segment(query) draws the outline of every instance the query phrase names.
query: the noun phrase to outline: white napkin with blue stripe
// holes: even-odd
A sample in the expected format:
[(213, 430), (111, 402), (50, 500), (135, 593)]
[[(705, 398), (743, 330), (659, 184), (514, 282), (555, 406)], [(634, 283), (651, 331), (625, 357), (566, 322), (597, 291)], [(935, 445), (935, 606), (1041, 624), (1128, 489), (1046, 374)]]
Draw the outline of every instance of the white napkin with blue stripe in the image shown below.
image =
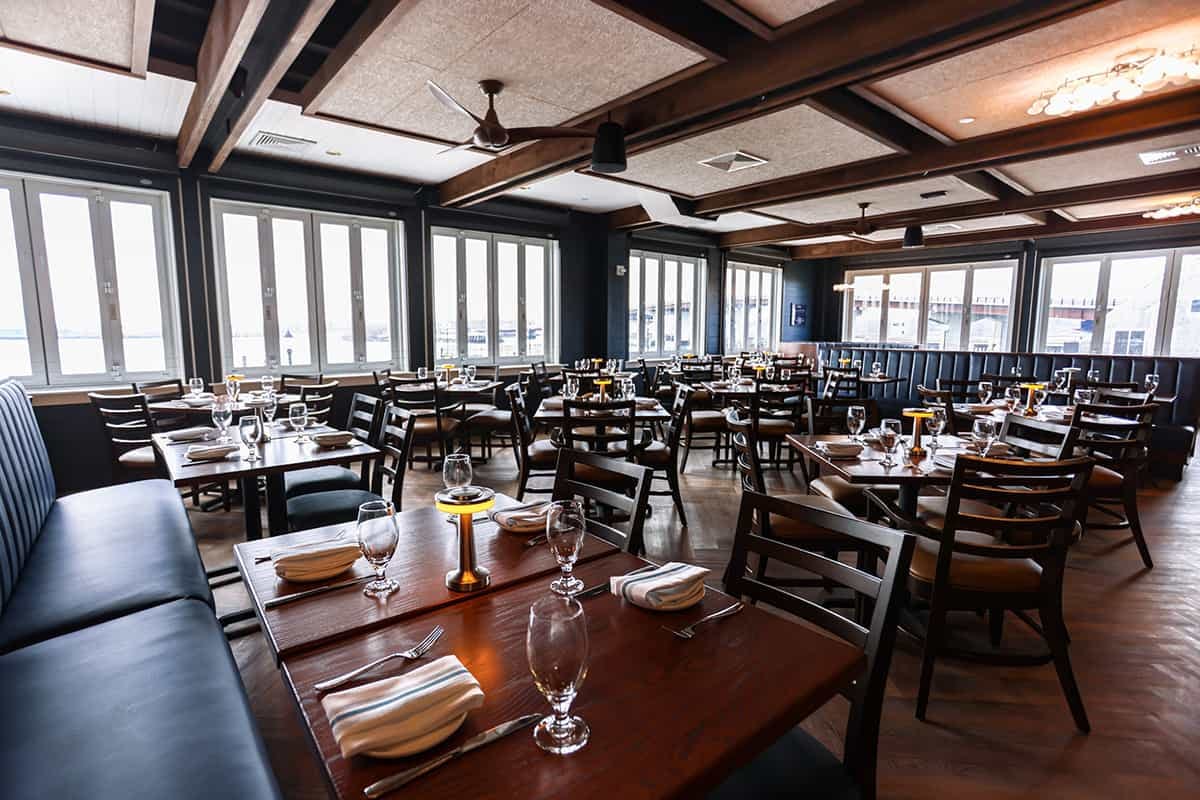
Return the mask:
[(327, 695), (321, 701), (342, 755), (347, 758), (360, 754), (386, 758), (402, 757), (428, 749), (449, 737), (462, 723), (470, 711), (483, 704), (484, 694), (477, 680), (455, 655), (447, 655), (398, 677), (385, 679)]
[(613, 594), (641, 607), (652, 610), (669, 611), (685, 609), (700, 602), (704, 598), (705, 590), (704, 579), (711, 573), (709, 569), (678, 562), (669, 562), (651, 571), (610, 577), (610, 590)]
[(361, 548), (355, 539), (320, 542), (277, 550), (271, 553), (272, 564), (278, 577), (291, 581), (300, 582), (321, 580), (342, 573), (351, 567), (361, 555)]

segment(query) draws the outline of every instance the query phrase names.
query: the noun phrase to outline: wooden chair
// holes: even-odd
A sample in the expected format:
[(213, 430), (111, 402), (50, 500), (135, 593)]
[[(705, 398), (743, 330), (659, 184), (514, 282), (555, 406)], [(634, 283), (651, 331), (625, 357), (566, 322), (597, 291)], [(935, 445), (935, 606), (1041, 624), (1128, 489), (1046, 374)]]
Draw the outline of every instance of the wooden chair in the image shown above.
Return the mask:
[(1095, 403), (1103, 405), (1124, 405), (1129, 406), (1149, 404), (1153, 402), (1153, 393), (1140, 388), (1131, 390), (1125, 389), (1097, 389)]
[(1015, 450), (1015, 454), (1021, 456), (1043, 456), (1056, 459), (1066, 458), (1073, 455), (1074, 443), (1078, 435), (1076, 429), (1070, 428), (1064, 434), (1061, 423), (1044, 421), (1018, 414), (1008, 414), (1005, 418), (997, 439)]
[[(465, 425), (464, 439), (469, 453), (472, 449), (472, 437), (478, 436), (480, 441), (480, 457), (485, 462), (491, 459), (493, 437), (509, 440), (512, 423), (510, 410), (499, 409), (499, 395), (500, 389), (498, 385), (487, 393), (490, 397), (490, 402), (466, 402), (459, 414)], [(498, 383), (500, 379), (500, 367), (497, 365), (490, 368), (491, 375), (490, 380)]]
[[(1083, 404), (1075, 406), (1071, 427), (1076, 434), (1075, 445), (1097, 461), (1088, 485), (1089, 507), (1112, 522), (1085, 521), (1084, 528), (1102, 530), (1129, 529), (1145, 567), (1151, 569), (1153, 563), (1142, 528), (1138, 511), (1137, 489), (1142, 472), (1148, 468), (1150, 440), (1157, 404), (1150, 403), (1141, 405)], [(1103, 415), (1117, 419), (1100, 419), (1093, 415)]]
[(563, 418), (560, 445), (565, 448), (598, 453), (614, 458), (619, 458), (631, 461), (649, 444), (648, 432), (643, 432), (643, 438), (639, 442), (635, 400), (611, 400), (603, 402), (571, 400), (563, 400)]
[(691, 390), (684, 386), (677, 387), (674, 401), (670, 408), (671, 419), (667, 425), (665, 439), (661, 441), (652, 441), (637, 454), (637, 463), (652, 470), (651, 480), (666, 480), (668, 489), (650, 490), (650, 496), (671, 496), (682, 526), (686, 528), (688, 525), (682, 500), (679, 482), (679, 453), (683, 429), (686, 423), (690, 402)]
[(99, 392), (90, 392), (88, 396), (103, 425), (109, 446), (114, 475), (121, 482), (156, 477), (160, 472), (151, 437), (157, 431), (148, 407), (147, 396), (141, 393), (122, 394)]
[(586, 370), (564, 369), (562, 373), (564, 384), (569, 380), (575, 380), (578, 384), (578, 392), (580, 396), (593, 394), (596, 390), (595, 381), (599, 380), (601, 376), (600, 370)]
[[(811, 797), (859, 797), (873, 800), (876, 795), (877, 754), (882, 710), (901, 608), (905, 598), (904, 578), (908, 574), (916, 543), (913, 536), (836, 513), (747, 490), (742, 497), (731, 557), (724, 579), (727, 593), (761, 604), (766, 603), (819, 627), (863, 651), (866, 663), (863, 673), (843, 693), (850, 705), (841, 761), (801, 727), (795, 727), (707, 795), (710, 800), (739, 800), (746, 798)], [(854, 592), (864, 616), (857, 622), (815, 602), (749, 575), (746, 568), (752, 554), (760, 559), (770, 558), (816, 574)], [(756, 520), (767, 518), (786, 520), (797, 528), (827, 530), (829, 536), (853, 542), (858, 549), (886, 553), (880, 573), (862, 570), (818, 554), (798, 544), (769, 537), (756, 530)]]
[[(634, 555), (640, 555), (644, 552), (643, 527), (648, 510), (648, 495), (651, 479), (651, 470), (646, 467), (598, 454), (562, 448), (558, 453), (552, 500), (583, 499), (587, 505), (598, 508), (603, 521), (588, 515), (587, 526), (589, 532)], [(628, 520), (628, 532), (624, 533), (610, 524), (618, 517)], [(616, 486), (627, 487), (624, 491), (616, 490)]]
[(305, 374), (295, 374), (283, 373), (279, 375), (281, 391), (285, 393), (299, 393), (303, 386), (321, 384), (323, 381), (323, 373), (319, 372), (311, 375)]
[[(331, 465), (291, 471), (284, 473), (285, 498), (290, 499), (306, 494), (345, 489), (366, 489), (370, 481), (370, 467), (368, 462), (364, 462), (359, 473), (347, 467)], [(345, 429), (364, 442), (374, 443), (377, 439), (387, 403), (380, 399), (363, 393), (355, 393), (352, 398)]]
[[(182, 379), (176, 378), (154, 381), (136, 382), (132, 383), (132, 393), (145, 395), (148, 404), (182, 399), (185, 391)], [(192, 426), (192, 418), (183, 412), (164, 410), (151, 410), (151, 415), (154, 420), (156, 432), (170, 431)]]
[[(1094, 462), (1089, 456), (1037, 462), (985, 458), (964, 454), (957, 457), (943, 514), (926, 512), (924, 516), (908, 517), (889, 504), (871, 497), (892, 524), (920, 535), (909, 573), (909, 588), (914, 596), (930, 603), (915, 716), (925, 719), (935, 660), (941, 654), (1006, 665), (1053, 663), (1078, 730), (1091, 730), (1068, 656), (1068, 636), (1062, 614), (1062, 583), (1068, 547), (1079, 536), (1086, 511), (1087, 488)], [(954, 610), (991, 611), (992, 651), (966, 650), (946, 645), (946, 616)], [(1003, 614), (1009, 610), (1045, 639), (1048, 652), (1030, 655), (999, 652)], [(1038, 610), (1039, 624), (1027, 614)]]
[[(777, 378), (773, 381), (762, 380), (757, 383), (757, 391), (749, 397), (746, 405), (754, 425), (756, 441), (768, 447), (767, 462), (777, 468), (782, 468), (784, 462), (782, 452), (786, 444), (786, 435), (802, 432), (804, 425), (803, 416), (806, 410), (806, 394), (803, 388), (781, 383)], [(795, 463), (795, 453), (789, 446), (786, 465), (790, 471)]]
[(518, 385), (511, 385), (506, 390), (511, 410), (512, 442), (516, 463), (518, 468), (517, 491), (517, 500), (523, 500), (525, 494), (543, 494), (552, 493), (553, 488), (532, 487), (528, 484), (532, 478), (553, 477), (556, 466), (559, 448), (549, 439), (535, 439), (523, 396)]
[(971, 379), (943, 378), (939, 377), (936, 381), (936, 390), (950, 393), (952, 403), (978, 403), (978, 379)]
[[(454, 444), (461, 436), (462, 423), (455, 414), (460, 404), (446, 399), (445, 389), (431, 377), (425, 379), (391, 376), (389, 380), (392, 405), (409, 411), (415, 415), (413, 446), (410, 450), (410, 462), (423, 461), (431, 471), (443, 460), (446, 454), (454, 450)], [(412, 450), (424, 444), (425, 453), (423, 457), (415, 454)], [(436, 459), (432, 451), (436, 444), (438, 451)]]
[[(809, 397), (807, 401), (808, 432), (810, 436), (845, 433), (847, 411), (851, 405), (863, 406), (866, 412), (865, 430), (880, 423), (877, 402), (872, 398), (859, 397), (843, 399)], [(866, 486), (852, 483), (837, 475), (820, 476), (818, 466), (801, 458), (801, 472), (809, 493), (824, 496), (841, 504), (862, 516), (867, 510)], [(889, 492), (888, 488), (875, 486), (885, 493)]]
[(334, 392), (338, 385), (338, 381), (330, 381), (323, 383), (315, 383), (300, 385), (299, 390), (300, 402), (304, 403), (308, 410), (308, 419), (310, 424), (323, 425), (328, 425), (334, 401)]
[(827, 369), (825, 373), (825, 385), (821, 396), (826, 399), (841, 400), (861, 397), (863, 393), (861, 383), (861, 376), (858, 370), (837, 369), (833, 370)]
[(375, 387), (377, 396), (386, 402), (390, 402), (391, 389), (389, 380), (392, 374), (391, 368), (386, 368), (382, 370), (372, 370), (372, 377)]
[[(357, 520), (358, 510), (362, 504), (387, 498), (392, 502), (397, 513), (402, 510), (403, 486), (414, 436), (413, 432), (417, 417), (406, 410), (380, 403), (380, 422), (375, 436), (371, 441), (380, 452), (373, 470), (370, 491), (363, 488), (347, 488), (309, 493), (286, 500), (289, 530), (303, 530)], [(384, 475), (390, 480), (390, 492), (385, 496), (383, 484)]]
[(918, 385), (917, 391), (923, 405), (929, 408), (942, 408), (945, 414), (946, 424), (943, 433), (953, 436), (958, 436), (958, 426), (954, 406), (953, 393), (948, 390), (930, 389), (922, 385)]
[(979, 380), (992, 382), (994, 389), (994, 394), (1000, 394), (1006, 387), (1027, 383), (1039, 383), (1048, 384), (1051, 382), (1032, 376), (1024, 376), (1026, 375), (1015, 376), (1010, 374), (988, 373), (983, 373)]

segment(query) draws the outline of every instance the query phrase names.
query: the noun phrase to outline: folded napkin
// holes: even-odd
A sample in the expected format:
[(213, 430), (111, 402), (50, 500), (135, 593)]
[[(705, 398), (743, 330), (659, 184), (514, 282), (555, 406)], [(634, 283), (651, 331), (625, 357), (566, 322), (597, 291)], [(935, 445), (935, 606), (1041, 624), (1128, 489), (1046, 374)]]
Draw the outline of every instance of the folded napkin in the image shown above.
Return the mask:
[(972, 414), (989, 414), (996, 408), (990, 403), (986, 404), (967, 404), (967, 410)]
[(640, 397), (635, 400), (637, 410), (652, 410), (656, 408), (658, 404), (657, 400), (653, 398), (646, 398)]
[(462, 723), (470, 711), (483, 704), (484, 694), (477, 680), (455, 656), (448, 655), (398, 677), (385, 679), (327, 695), (321, 701), (342, 755), (346, 758), (361, 754), (384, 758), (394, 758), (414, 754), (434, 746), (449, 737)]
[(185, 455), (188, 459), (195, 461), (204, 460), (218, 460), (226, 458), (227, 456), (240, 450), (240, 446), (234, 443), (222, 443), (224, 444), (204, 445), (193, 445), (187, 448)]
[(181, 398), (182, 402), (191, 407), (202, 407), (211, 404), (214, 400), (214, 395), (211, 393), (205, 393), (198, 395), (186, 395)]
[(610, 577), (610, 590), (613, 594), (641, 607), (653, 610), (670, 611), (685, 609), (701, 601), (705, 593), (704, 579), (709, 573), (709, 569), (678, 562), (669, 562), (651, 571), (621, 576)]
[[(1004, 456), (1009, 455), (1013, 452), (1013, 448), (1009, 444), (1004, 442), (994, 441), (988, 451), (989, 456)], [(969, 442), (966, 449), (978, 452), (982, 450), (981, 446), (975, 442)]]
[(337, 447), (347, 445), (354, 441), (355, 438), (353, 433), (346, 431), (330, 431), (332, 432), (317, 433), (312, 436), (313, 441), (322, 447)]
[(546, 516), (551, 504), (547, 502), (527, 506), (491, 511), (489, 516), (499, 527), (507, 531), (525, 534), (542, 532), (546, 525)]
[(953, 471), (959, 453), (944, 453), (938, 452), (933, 458), (934, 466)]
[(300, 545), (271, 552), (272, 564), (278, 577), (295, 582), (317, 581), (337, 575), (349, 569), (361, 555), (361, 550), (356, 541), (341, 539), (305, 545)]
[(841, 442), (832, 441), (828, 442), (818, 442), (817, 447), (831, 457), (836, 458), (857, 458), (863, 450), (863, 446), (855, 442)]
[(563, 401), (562, 398), (548, 398), (542, 401), (543, 408), (550, 410), (555, 410), (562, 409), (563, 405)]
[(169, 441), (180, 442), (197, 441), (202, 440), (215, 432), (214, 428), (200, 426), (202, 427), (192, 427), (171, 431), (166, 434)]

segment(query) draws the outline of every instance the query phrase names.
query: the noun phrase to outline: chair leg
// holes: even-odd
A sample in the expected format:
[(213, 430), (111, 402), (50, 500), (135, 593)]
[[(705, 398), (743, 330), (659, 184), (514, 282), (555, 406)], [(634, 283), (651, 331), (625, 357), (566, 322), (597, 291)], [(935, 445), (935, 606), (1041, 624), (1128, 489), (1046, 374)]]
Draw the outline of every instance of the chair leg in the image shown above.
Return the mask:
[(989, 636), (991, 644), (995, 649), (1000, 646), (1002, 639), (1004, 616), (1004, 609), (1000, 608), (994, 608), (989, 610)]
[(915, 715), (918, 720), (925, 721), (927, 707), (935, 661), (941, 642), (945, 625), (945, 611), (940, 605), (935, 597), (931, 605), (923, 652), (921, 673)]
[(678, 472), (674, 469), (668, 467), (666, 474), (675, 506), (679, 516), (682, 527), (686, 528), (688, 525), (682, 501), (678, 478)]
[(1041, 623), (1063, 691), (1077, 728), (1084, 733), (1090, 733), (1090, 725), (1069, 659), (1067, 631), (1062, 617), (1061, 606), (1057, 601), (1052, 601), (1040, 610)]
[(1123, 492), (1123, 508), (1125, 516), (1128, 521), (1130, 530), (1144, 565), (1148, 569), (1153, 568), (1153, 563), (1143, 532), (1137, 506), (1136, 479), (1132, 477), (1124, 479)]
[(690, 451), (692, 442), (692, 433), (689, 426), (686, 436), (683, 437), (683, 444), (682, 457), (680, 460), (678, 471), (681, 475), (685, 471), (686, 465)]

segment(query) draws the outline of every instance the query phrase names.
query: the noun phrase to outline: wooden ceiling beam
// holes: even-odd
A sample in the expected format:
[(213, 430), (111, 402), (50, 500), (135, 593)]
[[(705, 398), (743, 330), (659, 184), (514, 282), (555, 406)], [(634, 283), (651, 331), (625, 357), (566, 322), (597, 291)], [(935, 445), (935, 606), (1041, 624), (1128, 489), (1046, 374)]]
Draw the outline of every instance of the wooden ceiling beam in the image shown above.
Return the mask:
[(353, 25), (345, 34), (305, 86), (301, 94), (302, 112), (307, 115), (315, 114), (320, 102), (344, 79), (344, 69), (359, 52), (367, 52), (378, 45), (396, 25), (411, 4), (410, 0), (372, 0)]
[(707, 60), (720, 63), (728, 59), (731, 46), (739, 39), (748, 37), (746, 31), (716, 11), (704, 5), (675, 3), (658, 0), (593, 0), (594, 3), (635, 23), (677, 44), (698, 54)]
[[(1014, 192), (1010, 197), (993, 201), (979, 201), (927, 209), (869, 216), (869, 221), (880, 229), (899, 228), (917, 224), (926, 225), (1018, 213), (1026, 214), (1073, 206), (1200, 190), (1200, 168), (1135, 180), (1123, 180), (1027, 195)], [(832, 235), (845, 235), (851, 231), (855, 220), (847, 219), (821, 224), (785, 223), (726, 233), (720, 237), (720, 247), (740, 247), (770, 244), (796, 239)], [(610, 220), (630, 210), (624, 209), (610, 214)]]
[(704, 0), (704, 4), (718, 12), (761, 39), (769, 41), (776, 37), (775, 29), (749, 12), (744, 9), (732, 0)]
[[(767, 42), (732, 45), (728, 62), (611, 109), (612, 118), (626, 128), (628, 152), (635, 153), (789, 107), (819, 92), (867, 80), (887, 69), (928, 63), (977, 43), (1005, 38), (1051, 22), (1103, 0), (975, 0), (970, 3), (949, 3), (936, 0), (913, 0), (909, 2), (852, 7), (789, 35)], [(468, 205), (505, 193), (527, 183), (573, 169), (585, 163), (591, 151), (588, 140), (544, 140), (506, 153), (444, 182), (438, 188), (442, 204), (454, 206)], [(597, 114), (578, 123), (584, 126), (596, 124), (605, 117)], [(854, 47), (846, 46), (845, 31), (854, 29)]]
[[(1079, 222), (1051, 221), (1044, 225), (925, 237), (924, 248), (957, 246), (1047, 238), (1056, 236), (1161, 227), (1174, 224), (1194, 223), (1195, 219), (1179, 218), (1164, 220), (1149, 220), (1138, 214), (1085, 220)], [(851, 241), (792, 247), (789, 252), (792, 259), (821, 259), (897, 251), (903, 249), (901, 239), (885, 242)]]
[(307, 4), (281, 49), (278, 52), (238, 116), (231, 125), (207, 170), (214, 173), (220, 170), (259, 111), (277, 88), (281, 79), (309, 40), (318, 26), (334, 3), (334, 0), (308, 0)]
[(194, 156), (225, 92), (268, 5), (270, 0), (217, 0), (210, 17), (208, 26), (197, 58), (196, 83), (180, 129), (177, 148), (179, 167), (187, 167)]
[(149, 59), (151, 35), (155, 6), (155, 0), (135, 0), (134, 6), (131, 42), (131, 51), (130, 72), (139, 77), (146, 77)]

